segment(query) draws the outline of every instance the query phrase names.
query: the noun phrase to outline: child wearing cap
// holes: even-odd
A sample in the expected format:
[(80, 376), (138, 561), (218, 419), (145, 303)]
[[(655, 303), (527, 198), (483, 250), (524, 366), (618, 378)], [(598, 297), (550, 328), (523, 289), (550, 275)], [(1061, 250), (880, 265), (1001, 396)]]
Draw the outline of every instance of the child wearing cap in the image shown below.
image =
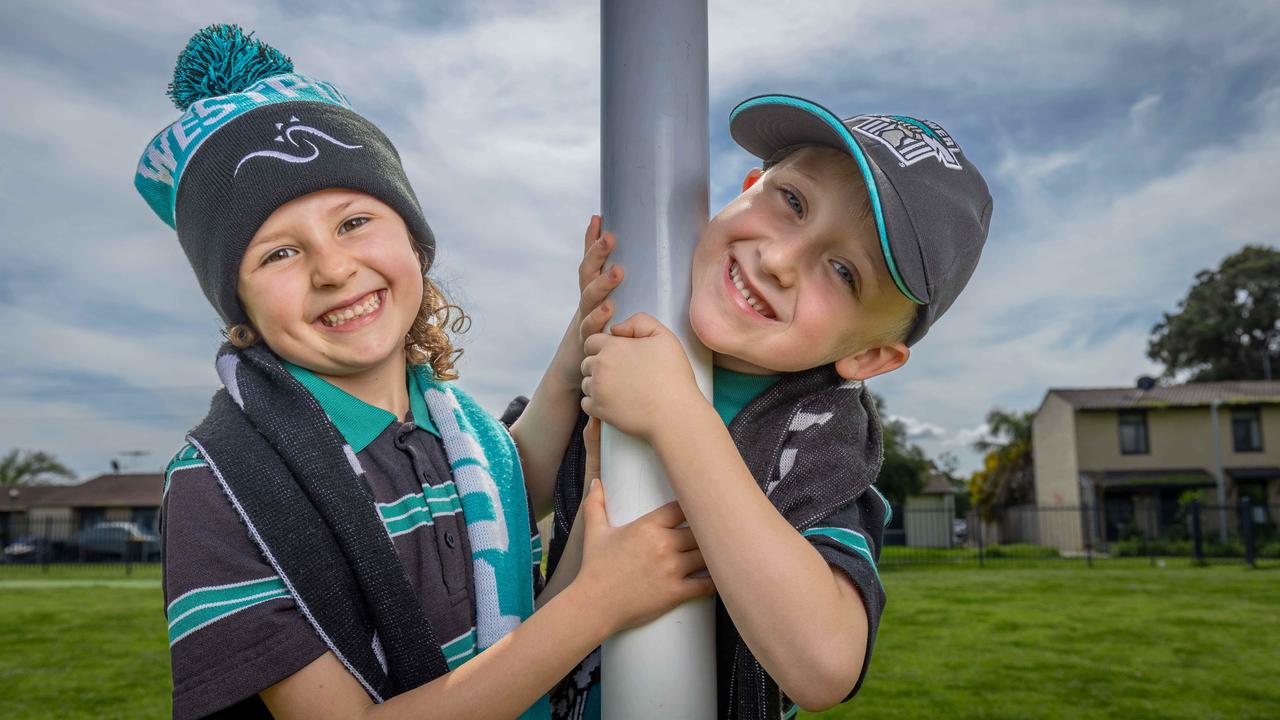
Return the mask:
[[(882, 428), (866, 380), (905, 365), (912, 347), (955, 300), (975, 268), (990, 225), (991, 199), (982, 177), (940, 125), (901, 116), (864, 115), (844, 120), (809, 100), (775, 94), (746, 100), (730, 116), (733, 138), (764, 163), (746, 175), (741, 194), (711, 219), (699, 237), (692, 263), (691, 327), (714, 355), (713, 402), (702, 397), (678, 338), (653, 318), (640, 313), (585, 341), (583, 410), (654, 446), (717, 585), (717, 637), (720, 716), (747, 719), (791, 717), (798, 707), (821, 710), (851, 698), (865, 677), (885, 599), (876, 566), (890, 507), (873, 485), (882, 461)], [(558, 566), (581, 495), (574, 473), (585, 454), (580, 445), (570, 448), (557, 485), (557, 515), (549, 566)], [(593, 654), (582, 672), (569, 677), (553, 693), (557, 707), (592, 708), (599, 658)]]
[[(711, 590), (709, 579), (686, 577), (705, 567), (674, 503), (619, 529), (607, 526), (598, 482), (587, 496), (587, 531), (577, 576), (550, 580), (559, 592), (535, 608), (535, 591), (541, 589), (541, 543), (532, 517), (550, 507), (555, 467), (578, 412), (582, 331), (598, 329), (580, 321), (615, 288), (621, 271), (602, 272), (610, 246), (593, 220), (580, 271), (580, 308), (524, 416), (509, 432), (456, 386), (451, 334), (464, 318), (428, 278), (437, 246), (391, 142), (330, 84), (296, 74), (287, 58), (232, 26), (206, 27), (183, 50), (170, 94), (184, 114), (147, 144), (134, 183), (155, 212), (174, 229), (205, 294), (229, 328), (215, 365), (224, 386), (167, 470), (162, 511), (165, 601), (172, 661), (174, 717), (550, 717), (545, 692), (606, 636)], [(657, 541), (672, 561), (664, 571), (640, 560)]]

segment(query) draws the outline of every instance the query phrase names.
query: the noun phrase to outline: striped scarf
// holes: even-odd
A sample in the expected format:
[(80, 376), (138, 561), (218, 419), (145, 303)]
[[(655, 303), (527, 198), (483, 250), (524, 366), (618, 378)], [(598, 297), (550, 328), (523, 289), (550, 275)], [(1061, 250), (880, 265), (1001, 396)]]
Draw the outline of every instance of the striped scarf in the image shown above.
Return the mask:
[[(447, 673), (446, 658), (405, 572), (366, 486), (359, 460), (311, 394), (296, 381), (272, 352), (259, 344), (241, 351), (227, 344), (219, 351), (216, 366), (225, 388), (215, 395), (209, 415), (187, 438), (205, 458), (266, 560), (279, 574), (297, 606), (328, 647), (377, 703)], [(429, 368), (414, 367), (432, 420), (439, 431), (463, 507), (473, 557), (478, 651), (491, 646), (533, 612), (533, 592), (529, 566), (534, 552), (527, 526), (528, 510), (523, 478), (514, 444), (505, 429), (460, 389), (432, 378)], [(521, 717), (546, 718), (550, 714), (544, 697)]]

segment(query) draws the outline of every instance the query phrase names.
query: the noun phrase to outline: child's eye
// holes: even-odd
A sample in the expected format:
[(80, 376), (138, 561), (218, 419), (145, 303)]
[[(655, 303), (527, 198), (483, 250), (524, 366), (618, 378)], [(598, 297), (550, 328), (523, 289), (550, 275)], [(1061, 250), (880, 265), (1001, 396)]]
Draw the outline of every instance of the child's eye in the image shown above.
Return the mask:
[(798, 196), (793, 192), (783, 187), (781, 191), (785, 200), (790, 207), (799, 217), (803, 217), (804, 213), (804, 208), (802, 203)]
[(295, 255), (299, 252), (295, 248), (283, 247), (272, 251), (263, 260), (263, 264), (266, 264), (286, 259)]
[(830, 263), (835, 271), (848, 286), (856, 292), (856, 281), (855, 274), (844, 264), (838, 261), (832, 260)]
[(370, 218), (361, 216), (362, 217), (355, 217), (345, 221), (340, 227), (338, 234), (341, 235), (349, 231), (359, 228), (368, 222)]

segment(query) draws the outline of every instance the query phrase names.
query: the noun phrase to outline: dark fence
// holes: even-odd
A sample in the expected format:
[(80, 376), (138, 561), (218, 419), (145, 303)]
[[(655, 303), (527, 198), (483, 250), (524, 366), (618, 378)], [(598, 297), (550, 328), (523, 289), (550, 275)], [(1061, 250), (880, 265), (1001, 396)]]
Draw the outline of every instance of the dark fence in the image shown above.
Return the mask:
[(81, 523), (62, 518), (24, 518), (19, 522), (8, 521), (0, 531), (0, 546), (3, 550), (0, 565), (38, 565), (46, 567), (53, 565), (108, 563), (123, 565), (126, 573), (131, 572), (133, 565), (140, 563), (159, 563), (161, 559), (161, 548), (158, 534), (153, 527), (147, 527), (142, 523), (127, 521), (102, 521), (90, 523)]
[(1193, 502), (1172, 506), (1155, 502), (1049, 507), (1031, 505), (999, 508), (984, 516), (972, 511), (961, 517), (943, 506), (895, 508), (892, 523), (886, 530), (880, 566), (944, 563), (977, 563), (1012, 560), (1076, 559), (1089, 563), (1127, 557), (1158, 558), (1184, 557), (1200, 562), (1246, 562), (1255, 566), (1258, 560), (1280, 560), (1279, 505), (1253, 505), (1247, 497), (1237, 505), (1219, 506)]
[[(997, 509), (984, 518), (974, 511), (960, 518), (948, 506), (894, 508), (892, 522), (886, 529), (879, 566), (922, 564), (986, 564), (1012, 561), (1081, 560), (1090, 564), (1121, 558), (1149, 558), (1153, 564), (1160, 558), (1183, 557), (1200, 562), (1237, 562), (1280, 561), (1280, 534), (1277, 530), (1280, 505), (1252, 505), (1247, 498), (1232, 506), (1203, 505), (1197, 501), (1174, 506), (1152, 502), (1054, 507), (1020, 506)], [(0, 525), (0, 565), (60, 565), (117, 564), (128, 574), (135, 564), (161, 561), (159, 535), (149, 523), (124, 521), (73, 522), (66, 519), (25, 519)]]

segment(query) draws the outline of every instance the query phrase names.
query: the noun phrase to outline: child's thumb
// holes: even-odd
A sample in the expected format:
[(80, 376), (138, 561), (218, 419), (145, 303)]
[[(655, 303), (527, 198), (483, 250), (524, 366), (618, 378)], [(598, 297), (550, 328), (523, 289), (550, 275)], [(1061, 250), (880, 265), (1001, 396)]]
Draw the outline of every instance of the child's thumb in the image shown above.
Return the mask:
[(609, 526), (603, 485), (599, 478), (593, 478), (590, 482), (587, 493), (583, 500), (583, 509), (587, 532), (594, 533)]
[(642, 312), (638, 312), (610, 328), (610, 333), (616, 337), (640, 338), (652, 335), (661, 325), (654, 317)]

